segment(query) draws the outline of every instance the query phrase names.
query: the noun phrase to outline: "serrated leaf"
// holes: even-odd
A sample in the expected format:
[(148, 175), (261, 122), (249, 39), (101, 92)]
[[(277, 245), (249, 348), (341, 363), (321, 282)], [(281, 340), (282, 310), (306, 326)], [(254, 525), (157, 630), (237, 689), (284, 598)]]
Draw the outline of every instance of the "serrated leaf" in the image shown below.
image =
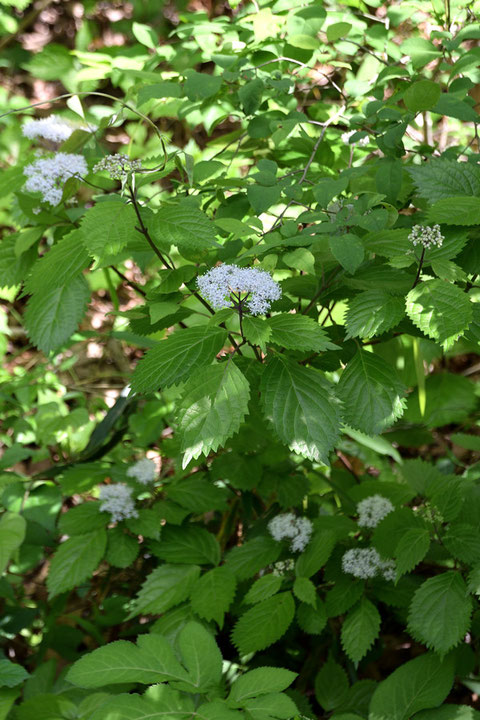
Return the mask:
[(283, 357), (276, 357), (269, 364), (262, 375), (261, 392), (266, 417), (272, 424), (281, 439), (295, 452), (313, 461), (329, 464), (328, 457), (338, 438), (340, 420), (339, 405), (334, 396), (331, 387), (320, 372), (294, 363)]
[(449, 349), (460, 335), (466, 330), (472, 319), (472, 304), (467, 295), (454, 285), (439, 279), (434, 279), (421, 283), (409, 292), (406, 299), (406, 308), (407, 314), (415, 325), (429, 337), (441, 344), (445, 350)]
[(447, 532), (442, 539), (444, 544), (454, 557), (465, 563), (476, 563), (480, 561), (480, 534), (477, 528), (466, 523), (456, 523), (449, 526)]
[(81, 275), (72, 279), (66, 284), (60, 287), (44, 286), (40, 291), (33, 294), (28, 301), (24, 317), (25, 325), (28, 334), (33, 343), (46, 354), (57, 349), (69, 339), (76, 329), (85, 312), (90, 293), (89, 288), (85, 278)]
[(333, 588), (326, 593), (325, 600), (326, 611), (328, 617), (336, 617), (344, 613), (348, 610), (361, 598), (364, 588), (364, 583), (351, 579), (351, 576), (342, 576), (335, 584)]
[(37, 250), (34, 246), (18, 257), (15, 252), (16, 243), (18, 235), (13, 233), (3, 237), (0, 246), (0, 287), (13, 287), (23, 282), (31, 267), (37, 257)]
[(166, 564), (159, 567), (148, 575), (137, 596), (132, 614), (133, 616), (142, 612), (160, 614), (183, 601), (189, 596), (193, 586), (200, 574), (200, 568), (196, 565), (170, 565)]
[(88, 266), (91, 261), (83, 243), (82, 230), (76, 229), (66, 235), (42, 256), (33, 266), (30, 274), (26, 281), (26, 289), (28, 293), (41, 292), (43, 288), (63, 287)]
[(454, 678), (454, 657), (442, 659), (432, 653), (427, 653), (403, 664), (384, 680), (379, 685), (373, 695), (370, 705), (369, 720), (409, 720), (414, 713), (424, 709), (436, 707), (446, 698), (452, 686)]
[(266, 351), (266, 344), (270, 338), (272, 330), (266, 319), (248, 315), (243, 318), (243, 330), (245, 338), (251, 343), (259, 346), (264, 354)]
[(364, 247), (360, 238), (353, 234), (346, 234), (341, 236), (332, 236), (329, 242), (330, 250), (335, 258), (345, 270), (351, 274), (355, 273), (362, 263), (364, 259)]
[(273, 596), (259, 603), (244, 613), (235, 624), (232, 634), (232, 641), (241, 655), (262, 650), (269, 646), (281, 638), (293, 620), (295, 606), (292, 594), (287, 591)]
[(96, 530), (107, 525), (109, 521), (108, 515), (100, 511), (100, 502), (84, 502), (61, 514), (58, 521), (58, 528), (61, 533), (69, 536), (82, 534)]
[(191, 595), (191, 604), (195, 613), (208, 621), (213, 620), (218, 624), (220, 628), (223, 626), (224, 615), (233, 601), (236, 588), (236, 579), (233, 573), (225, 566), (221, 566), (213, 569), (207, 572), (198, 579), (193, 587)]
[(250, 699), (245, 701), (245, 709), (249, 717), (253, 720), (269, 720), (273, 718), (277, 718), (281, 720), (288, 720), (297, 715), (298, 710), (295, 704), (291, 698), (285, 694), (277, 693), (273, 693)]
[(22, 515), (7, 511), (0, 516), (0, 576), (5, 570), (12, 555), (20, 546), (24, 540), (27, 526), (25, 518)]
[(427, 162), (421, 165), (408, 167), (407, 170), (415, 184), (419, 195), (432, 203), (444, 198), (448, 198), (452, 196), (470, 196), (475, 197), (480, 194), (480, 168), (475, 164), (467, 162), (459, 162), (442, 157), (440, 158), (432, 158)]
[(215, 237), (216, 233), (214, 223), (198, 208), (189, 202), (183, 202), (173, 205), (167, 205), (157, 211), (149, 225), (153, 232), (160, 240), (162, 245), (176, 245), (179, 249), (202, 250), (218, 246)]
[(181, 654), (183, 663), (189, 674), (189, 682), (199, 692), (207, 692), (217, 686), (220, 681), (222, 673), (222, 656), (213, 636), (204, 626), (197, 622), (191, 621), (185, 625), (179, 633), (178, 644)]
[(364, 597), (355, 607), (350, 610), (342, 625), (341, 636), (342, 646), (345, 652), (353, 662), (358, 663), (365, 655), (371, 647), (378, 636), (381, 622), (380, 615), (374, 604)]
[(289, 349), (319, 352), (323, 352), (327, 350), (334, 350), (340, 348), (336, 345), (331, 343), (326, 333), (315, 320), (300, 314), (281, 313), (266, 320), (271, 330), (270, 341), (281, 346)]
[(449, 197), (440, 199), (435, 202), (428, 211), (427, 220), (430, 223), (467, 226), (476, 225), (480, 223), (480, 198), (476, 197), (457, 196), (453, 197)]
[(195, 374), (186, 382), (183, 395), (178, 406), (177, 414), (178, 428), (182, 438), (181, 450), (184, 454), (182, 466), (186, 467), (192, 459), (196, 459), (202, 454), (207, 455), (211, 450), (216, 451), (229, 438), (238, 431), (248, 411), (250, 392), (249, 383), (231, 359), (225, 363), (212, 365), (204, 369), (200, 375)]
[(282, 577), (273, 573), (270, 573), (257, 579), (251, 586), (243, 599), (244, 602), (248, 604), (255, 604), (277, 593), (282, 584)]
[(241, 546), (234, 547), (228, 554), (226, 558), (226, 566), (236, 575), (239, 580), (244, 580), (254, 575), (260, 570), (277, 560), (281, 551), (281, 545), (272, 538), (268, 536), (260, 536), (246, 542)]
[(50, 563), (47, 585), (50, 598), (75, 587), (91, 577), (105, 553), (107, 537), (105, 529), (99, 529), (92, 532), (71, 537), (59, 546)]
[(192, 524), (180, 527), (168, 526), (162, 532), (161, 541), (151, 546), (156, 556), (170, 563), (203, 564), (212, 564), (217, 565), (220, 560), (220, 546), (215, 536), (204, 528)]
[(132, 379), (132, 388), (138, 392), (148, 392), (180, 383), (189, 377), (191, 373), (211, 364), (216, 355), (223, 346), (226, 339), (227, 333), (223, 329), (206, 326), (199, 326), (180, 330), (169, 336), (155, 347), (148, 351), (135, 368)]
[(347, 330), (346, 339), (353, 337), (359, 337), (367, 339), (385, 332), (396, 326), (405, 315), (405, 307), (403, 299), (398, 296), (394, 296), (383, 290), (371, 290), (358, 294), (349, 304), (345, 319), (345, 323)]
[(327, 711), (333, 710), (341, 705), (347, 694), (349, 687), (348, 679), (344, 669), (330, 657), (323, 665), (317, 674), (315, 680), (315, 696), (322, 707)]
[(272, 667), (258, 667), (238, 677), (232, 684), (230, 693), (228, 697), (228, 702), (232, 707), (241, 706), (247, 700), (254, 697), (285, 690), (294, 680), (298, 674), (282, 668)]
[(326, 563), (329, 558), (336, 543), (337, 539), (336, 533), (332, 530), (327, 529), (315, 532), (312, 537), (306, 548), (298, 558), (295, 567), (295, 572), (297, 577), (309, 578), (321, 569)]
[(307, 578), (300, 576), (295, 578), (293, 589), (294, 594), (300, 601), (312, 606), (315, 607), (317, 599), (315, 585)]
[(132, 564), (138, 555), (140, 546), (137, 538), (128, 535), (117, 527), (109, 530), (107, 534), (107, 549), (105, 559), (112, 566), (121, 568), (125, 568)]
[(403, 397), (405, 390), (393, 367), (389, 365), (380, 357), (366, 351), (358, 351), (354, 357), (347, 365), (343, 372), (337, 387), (337, 394), (344, 406), (343, 413), (345, 423), (353, 428), (370, 435), (379, 434), (403, 414), (405, 403)]
[(133, 205), (127, 204), (121, 200), (109, 199), (98, 203), (86, 212), (82, 219), (80, 229), (85, 247), (93, 257), (103, 258), (117, 253), (124, 248), (128, 241), (138, 233), (134, 228), (137, 221)]
[(416, 592), (410, 606), (408, 621), (408, 630), (415, 638), (443, 656), (462, 639), (468, 630), (472, 608), (471, 600), (468, 595), (468, 590), (462, 577), (457, 571), (449, 571), (430, 578), (424, 582)]
[(149, 684), (167, 681), (188, 681), (188, 675), (177, 660), (169, 643), (165, 638), (158, 634), (140, 635), (136, 644), (121, 640), (109, 644), (99, 648), (77, 660), (71, 667), (67, 675), (68, 681), (74, 685), (85, 688), (94, 688), (112, 684), (135, 683)]
[(395, 552), (397, 575), (397, 579), (401, 576), (411, 571), (423, 560), (427, 553), (430, 546), (430, 536), (428, 530), (423, 528), (409, 528), (402, 536), (397, 545)]

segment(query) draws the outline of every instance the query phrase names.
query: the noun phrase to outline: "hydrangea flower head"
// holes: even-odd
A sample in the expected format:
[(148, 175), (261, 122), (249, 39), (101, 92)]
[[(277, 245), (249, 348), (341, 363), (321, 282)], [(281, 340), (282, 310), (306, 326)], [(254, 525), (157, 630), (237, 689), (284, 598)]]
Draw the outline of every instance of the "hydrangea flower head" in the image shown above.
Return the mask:
[(124, 483), (117, 483), (109, 485), (102, 485), (100, 488), (99, 498), (103, 501), (100, 507), (100, 511), (105, 512), (110, 512), (112, 522), (118, 522), (128, 518), (134, 518), (138, 517), (138, 513), (135, 508), (134, 502), (131, 496), (133, 489)]
[(346, 144), (351, 144), (358, 145), (364, 147), (369, 144), (369, 137), (367, 136), (361, 138), (353, 143), (350, 143), (350, 139), (357, 131), (355, 130), (342, 133), (341, 140)]
[(105, 157), (96, 164), (93, 169), (94, 173), (106, 170), (112, 179), (123, 180), (130, 174), (134, 172), (142, 169), (142, 164), (140, 160), (132, 160), (123, 154), (116, 153)]
[(373, 548), (354, 548), (345, 552), (342, 558), (342, 568), (344, 573), (351, 574), (355, 577), (362, 579), (372, 578), (380, 574), (387, 580), (395, 580), (396, 574), (395, 562), (392, 560), (382, 560), (378, 552)]
[(292, 513), (284, 513), (277, 516), (270, 521), (268, 525), (269, 532), (275, 540), (280, 541), (284, 539), (291, 539), (290, 549), (294, 552), (302, 552), (309, 542), (312, 532), (312, 524), (308, 518), (301, 517), (297, 517)]
[(241, 268), (235, 265), (224, 264), (213, 268), (197, 279), (197, 285), (201, 294), (215, 309), (237, 307), (240, 302), (244, 303), (252, 315), (264, 314), (269, 310), (271, 303), (281, 297), (281, 288), (268, 272), (257, 268)]
[(376, 493), (375, 495), (365, 498), (357, 504), (357, 513), (359, 514), (358, 525), (362, 527), (367, 527), (372, 528), (376, 527), (381, 520), (388, 514), (394, 510), (394, 507), (390, 500)]
[(63, 188), (67, 180), (71, 177), (80, 177), (88, 173), (88, 168), (85, 160), (83, 156), (76, 154), (64, 153), (58, 152), (53, 157), (39, 159), (24, 168), (24, 174), (28, 177), (24, 187), (28, 192), (41, 192), (43, 201), (53, 206), (58, 205), (62, 198)]
[(408, 237), (414, 246), (421, 244), (426, 250), (433, 246), (441, 247), (445, 238), (442, 234), (439, 225), (436, 224), (432, 226), (425, 226), (417, 225), (413, 226), (412, 230)]
[(143, 458), (130, 467), (127, 472), (127, 476), (135, 478), (140, 483), (145, 485), (151, 482), (155, 479), (156, 471), (156, 467), (154, 462), (147, 458)]

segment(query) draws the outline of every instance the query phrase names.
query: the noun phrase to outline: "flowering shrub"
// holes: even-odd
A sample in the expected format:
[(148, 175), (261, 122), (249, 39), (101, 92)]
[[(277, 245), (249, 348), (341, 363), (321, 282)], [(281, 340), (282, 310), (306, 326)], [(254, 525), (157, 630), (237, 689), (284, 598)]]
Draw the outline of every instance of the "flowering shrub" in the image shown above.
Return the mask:
[[(8, 87), (2, 94), (0, 295), (10, 317), (0, 313), (2, 428), (0, 547), (1, 572), (0, 720), (287, 720), (326, 717), (338, 720), (478, 720), (480, 544), (478, 399), (480, 170), (478, 162), (478, 3), (298, 4), (276, 0), (208, 8), (142, 3), (74, 3), (53, 3), (47, 12), (10, 0), (0, 9)], [(76, 49), (52, 41), (35, 54), (12, 45), (40, 15), (70, 22)], [(40, 106), (19, 95), (18, 87), (45, 93)], [(17, 83), (25, 70), (39, 83)]]

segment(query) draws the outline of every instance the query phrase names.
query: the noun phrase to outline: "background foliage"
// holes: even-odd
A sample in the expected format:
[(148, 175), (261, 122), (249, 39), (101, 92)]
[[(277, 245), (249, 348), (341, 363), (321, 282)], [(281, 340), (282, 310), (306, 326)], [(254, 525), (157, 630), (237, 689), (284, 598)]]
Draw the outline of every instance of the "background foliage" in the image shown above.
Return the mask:
[[(0, 720), (138, 720), (145, 718), (216, 720), (331, 717), (337, 720), (474, 720), (479, 717), (480, 486), (478, 400), (480, 168), (478, 164), (479, 24), (477, 2), (324, 2), (281, 0), (248, 3), (70, 2), (0, 0), (2, 60), (0, 174), (1, 420), (0, 604)], [(281, 285), (282, 296), (264, 317), (213, 308), (198, 291), (197, 277), (220, 262), (263, 269)], [(89, 174), (63, 183), (61, 203), (53, 207), (25, 188), (25, 166), (56, 152), (81, 154)], [(62, 144), (31, 140), (21, 133), (24, 122), (53, 113), (79, 128)], [(273, 537), (268, 523), (285, 512), (311, 520), (311, 535), (299, 552)], [(137, 514), (114, 523), (98, 498), (117, 483), (126, 483)], [(370, 549), (385, 564), (365, 578), (345, 571), (345, 553)], [(143, 166), (114, 179), (94, 166), (119, 151)], [(371, 527), (360, 522), (358, 503), (378, 494), (392, 505)], [(426, 250), (409, 239), (413, 227), (439, 224), (444, 243)], [(155, 462), (155, 474), (143, 485), (130, 472), (144, 456)]]

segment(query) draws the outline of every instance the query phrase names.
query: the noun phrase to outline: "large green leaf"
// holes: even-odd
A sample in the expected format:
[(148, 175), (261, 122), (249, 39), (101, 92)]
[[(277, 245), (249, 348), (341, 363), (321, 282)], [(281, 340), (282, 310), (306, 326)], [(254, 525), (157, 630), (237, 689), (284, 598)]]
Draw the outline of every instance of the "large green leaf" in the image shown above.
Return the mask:
[(359, 294), (351, 301), (345, 319), (347, 333), (346, 338), (359, 337), (367, 339), (385, 332), (396, 326), (405, 315), (405, 307), (403, 298), (394, 296), (383, 290), (370, 290)]
[(35, 263), (26, 282), (26, 288), (29, 293), (41, 293), (44, 288), (58, 288), (73, 280), (91, 261), (83, 243), (82, 230), (74, 229), (58, 242)]
[(283, 668), (269, 667), (258, 667), (237, 678), (232, 685), (228, 700), (232, 706), (241, 706), (244, 701), (250, 698), (274, 692), (280, 692), (288, 687), (294, 680), (297, 674)]
[(132, 379), (132, 388), (139, 392), (150, 392), (160, 388), (164, 389), (172, 385), (185, 381), (191, 374), (211, 364), (216, 355), (223, 346), (228, 333), (220, 328), (208, 326), (199, 326), (175, 332), (146, 353), (135, 369)]
[(199, 578), (193, 587), (191, 595), (191, 602), (194, 612), (200, 617), (208, 621), (213, 620), (221, 627), (223, 626), (224, 615), (233, 601), (236, 587), (236, 577), (226, 566), (222, 566), (211, 569)]
[(51, 561), (47, 581), (49, 596), (53, 597), (75, 587), (91, 577), (103, 556), (106, 548), (107, 535), (105, 529), (99, 529), (92, 532), (71, 537), (59, 546)]
[(157, 236), (162, 245), (175, 245), (181, 249), (199, 250), (208, 249), (218, 245), (215, 239), (216, 230), (214, 224), (203, 212), (190, 202), (183, 202), (173, 205), (166, 205), (158, 211), (148, 225), (154, 234), (154, 241)]
[(452, 656), (442, 660), (432, 653), (427, 653), (403, 664), (397, 669), (385, 680), (381, 682), (373, 695), (370, 706), (369, 720), (409, 720), (415, 712), (422, 710), (439, 706), (449, 693), (454, 679), (454, 660)]
[(480, 169), (476, 164), (468, 162), (459, 162), (443, 157), (439, 158), (432, 158), (424, 164), (416, 166), (411, 166), (407, 169), (416, 186), (418, 194), (433, 203), (441, 199), (456, 196), (469, 196), (476, 197), (480, 195)]
[(78, 275), (60, 287), (46, 285), (39, 291), (34, 293), (29, 299), (24, 317), (27, 333), (36, 346), (46, 354), (57, 349), (69, 339), (76, 329), (85, 312), (90, 293), (87, 282), (82, 275)]
[(104, 258), (117, 253), (122, 250), (129, 240), (137, 234), (135, 227), (137, 220), (133, 205), (127, 204), (119, 199), (109, 199), (98, 203), (86, 212), (82, 219), (80, 230), (83, 238), (84, 245), (93, 257)]
[(356, 606), (352, 608), (346, 617), (342, 625), (341, 638), (343, 649), (348, 656), (353, 662), (358, 663), (368, 651), (379, 634), (381, 618), (379, 613), (374, 604), (364, 597)]
[(152, 548), (156, 556), (170, 563), (203, 564), (218, 564), (220, 560), (220, 547), (215, 536), (204, 528), (192, 524), (180, 527), (167, 526), (163, 532), (160, 542), (156, 543)]
[(478, 225), (480, 222), (480, 197), (474, 197), (459, 196), (453, 197), (449, 196), (436, 201), (430, 209), (427, 216), (428, 222), (433, 223), (443, 223), (447, 225), (467, 225), (465, 226)]
[(275, 595), (259, 603), (244, 613), (235, 624), (232, 634), (232, 641), (242, 655), (264, 649), (281, 638), (293, 620), (295, 608), (293, 597), (289, 591)]
[(345, 423), (353, 428), (370, 435), (379, 434), (403, 414), (405, 403), (403, 397), (405, 390), (393, 367), (387, 364), (382, 358), (371, 353), (360, 350), (347, 365), (340, 379), (337, 389), (338, 396), (343, 402), (343, 415)]
[(271, 330), (270, 341), (283, 347), (296, 350), (305, 351), (323, 352), (327, 350), (340, 349), (332, 343), (331, 343), (326, 333), (316, 321), (309, 317), (299, 314), (281, 313), (268, 319), (267, 323)]
[(262, 379), (261, 389), (265, 415), (272, 424), (281, 439), (295, 452), (311, 460), (328, 464), (328, 457), (338, 438), (340, 419), (339, 406), (329, 384), (319, 371), (301, 366), (283, 357), (278, 356), (266, 367)]
[(259, 536), (247, 541), (243, 545), (232, 548), (226, 558), (226, 565), (236, 576), (240, 580), (244, 580), (254, 575), (260, 570), (270, 564), (274, 563), (279, 557), (281, 549), (281, 545), (269, 536)]
[(209, 451), (214, 451), (230, 437), (238, 431), (247, 413), (250, 394), (249, 383), (231, 359), (221, 364), (218, 363), (204, 369), (200, 375), (194, 374), (186, 383), (183, 395), (177, 409), (178, 428), (182, 438), (181, 448), (184, 453), (183, 467), (187, 466), (192, 459), (197, 459), (201, 454), (208, 455)]
[(200, 574), (200, 568), (196, 565), (173, 565), (163, 564), (148, 575), (139, 592), (132, 611), (132, 616), (141, 613), (151, 613), (160, 614), (183, 601), (188, 597), (195, 582)]
[(427, 553), (430, 546), (430, 534), (426, 528), (410, 528), (403, 534), (396, 547), (395, 554), (396, 560), (397, 578), (406, 573), (411, 571), (419, 562), (421, 562)]
[(189, 684), (193, 685), (197, 692), (207, 692), (219, 684), (222, 674), (222, 656), (213, 636), (204, 626), (197, 622), (191, 621), (184, 626), (179, 634), (178, 643), (183, 663), (189, 674)]
[(18, 257), (15, 251), (18, 234), (12, 233), (9, 235), (5, 235), (0, 242), (0, 287), (12, 287), (23, 282), (30, 268), (37, 257), (37, 251), (36, 247), (32, 247)]
[(441, 344), (445, 350), (449, 349), (468, 326), (472, 319), (472, 304), (467, 295), (454, 285), (439, 279), (434, 279), (421, 283), (410, 291), (406, 300), (406, 306), (407, 314), (415, 325), (429, 337)]
[(19, 664), (6, 659), (0, 659), (0, 687), (14, 687), (20, 684), (29, 677), (29, 673)]
[(430, 578), (424, 582), (414, 595), (410, 608), (408, 622), (408, 628), (411, 634), (418, 640), (442, 655), (458, 644), (465, 635), (469, 628), (472, 605), (465, 583), (460, 573), (453, 571), (449, 571)]
[(123, 640), (114, 642), (99, 648), (90, 653), (85, 655), (72, 665), (68, 673), (68, 681), (75, 685), (86, 688), (96, 688), (111, 684), (136, 683), (148, 684), (169, 681), (188, 681), (188, 674), (178, 661), (169, 643), (163, 636), (156, 634), (139, 636), (137, 645)]
[(157, 685), (162, 691), (161, 702), (152, 702), (146, 693), (142, 696), (135, 694), (122, 694), (109, 697), (107, 702), (96, 709), (92, 715), (88, 715), (88, 720), (190, 720), (194, 714), (194, 708), (193, 703), (188, 696), (183, 695), (166, 685)]
[(26, 522), (24, 516), (11, 512), (7, 512), (3, 513), (0, 519), (0, 574), (2, 574), (6, 568), (12, 554), (22, 543), (25, 537), (26, 529)]

